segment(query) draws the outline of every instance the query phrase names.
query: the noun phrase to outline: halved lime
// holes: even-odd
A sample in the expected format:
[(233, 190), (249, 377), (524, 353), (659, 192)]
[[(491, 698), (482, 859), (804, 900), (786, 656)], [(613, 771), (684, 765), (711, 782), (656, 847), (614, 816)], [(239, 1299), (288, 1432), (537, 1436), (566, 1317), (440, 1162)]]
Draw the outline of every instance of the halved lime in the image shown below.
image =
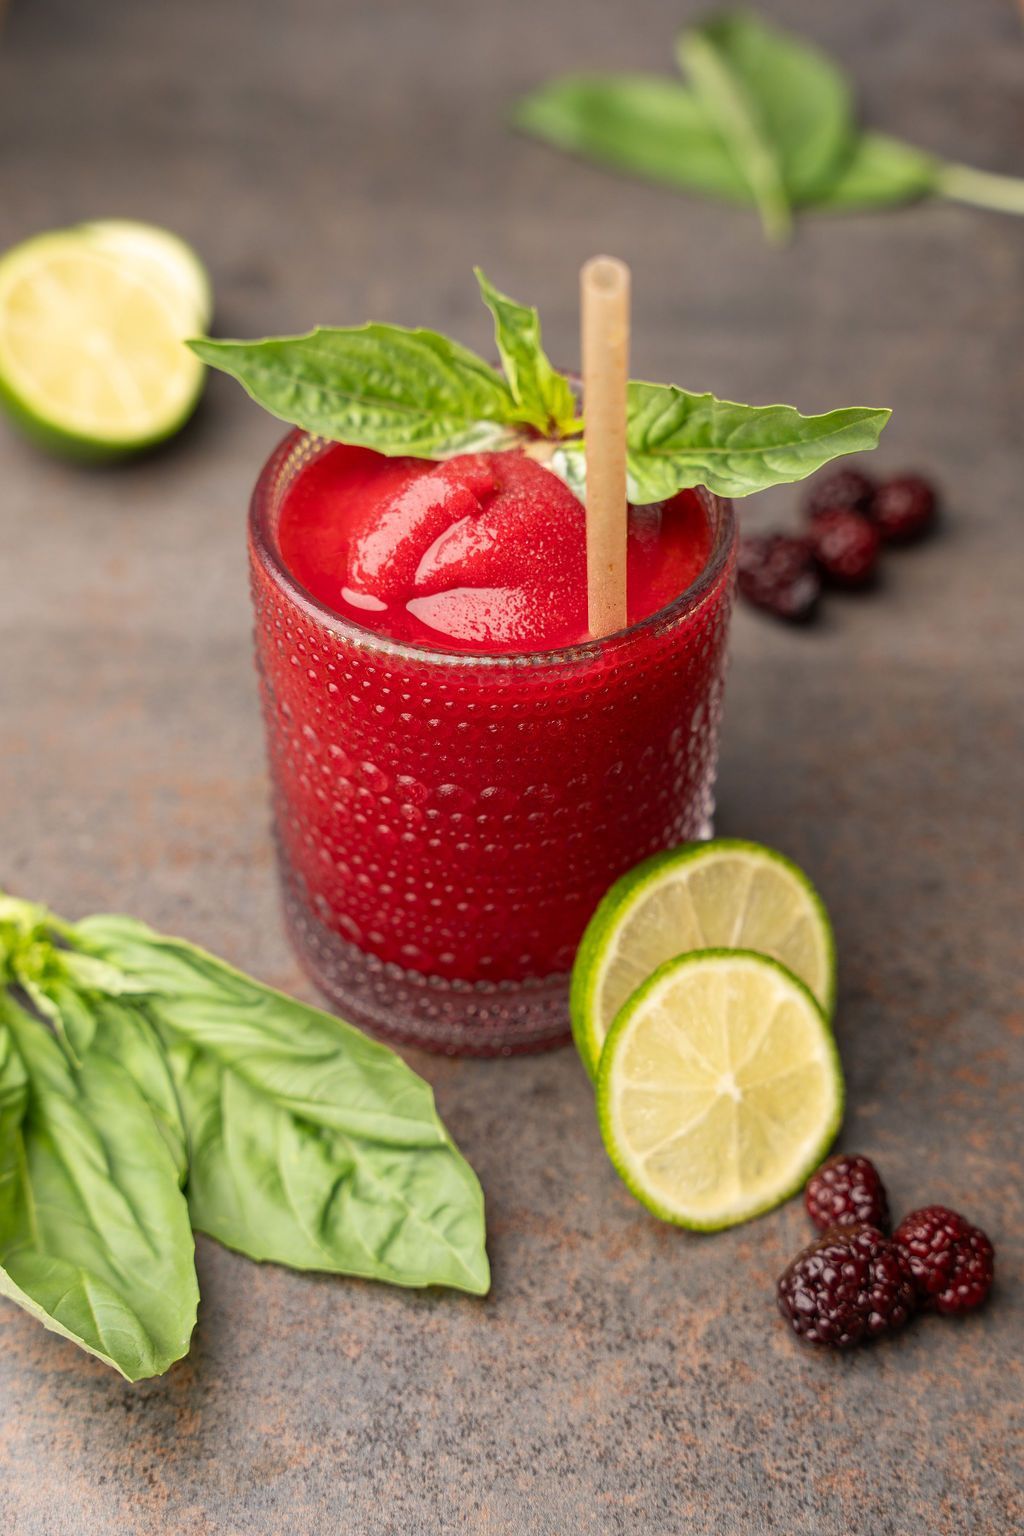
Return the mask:
[(617, 1014), (601, 1056), (597, 1094), (599, 1125), (610, 1158), (628, 1187), (656, 1216), (683, 1227), (712, 1230), (736, 1224), (772, 1208), (797, 1191), (824, 1156), (839, 1127), (843, 1104), (843, 1078), (833, 1035), (821, 1007), (804, 984), (779, 963), (748, 951), (713, 949), (678, 957), (659, 968)]
[(753, 950), (781, 961), (807, 985), (830, 1017), (835, 998), (835, 949), (831, 927), (823, 903), (806, 875), (784, 855), (756, 843), (722, 838), (709, 842), (687, 844), (646, 860), (616, 882), (600, 904), (584, 934), (573, 969), (570, 1002), (573, 1033), (580, 1054), (591, 1076), (595, 1076), (604, 1040), (614, 1016), (627, 999), (666, 959), (698, 949), (722, 947)]
[(77, 229), (37, 236), (0, 258), (0, 399), (23, 431), (54, 451), (82, 457), (107, 458), (146, 447), (173, 434), (192, 412), (202, 387), (204, 367), (183, 343), (190, 328), (177, 301)]
[(192, 248), (178, 236), (161, 227), (138, 221), (123, 219), (107, 219), (87, 222), (76, 227), (76, 232), (85, 237), (93, 246), (110, 254), (128, 271), (158, 288), (173, 302), (181, 317), (183, 338), (205, 334), (211, 321), (213, 303), (211, 282), (205, 268)]

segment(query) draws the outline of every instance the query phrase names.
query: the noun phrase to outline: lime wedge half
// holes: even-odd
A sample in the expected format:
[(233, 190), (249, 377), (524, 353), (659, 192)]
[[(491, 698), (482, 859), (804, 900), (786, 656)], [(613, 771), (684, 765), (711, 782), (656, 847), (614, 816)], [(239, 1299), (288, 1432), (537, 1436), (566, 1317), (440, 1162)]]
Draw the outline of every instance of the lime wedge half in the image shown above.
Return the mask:
[(706, 950), (679, 957), (662, 966), (631, 998), (614, 1020), (601, 1057), (597, 1094), (599, 1125), (610, 1158), (632, 1193), (657, 1216), (680, 1226), (710, 1230), (730, 1226), (770, 1209), (797, 1191), (822, 1159), (840, 1124), (843, 1101), (842, 1073), (832, 1033), (822, 1009), (804, 984), (777, 962), (748, 951)]
[(573, 1031), (579, 1053), (592, 1076), (596, 1076), (602, 1046), (616, 1012), (665, 960), (694, 950), (719, 947), (754, 950), (782, 962), (807, 985), (830, 1017), (835, 998), (835, 950), (831, 927), (822, 901), (804, 873), (784, 855), (758, 844), (730, 838), (686, 845), (648, 859), (617, 881), (602, 901), (584, 934), (573, 969), (570, 1002)]
[(109, 458), (157, 443), (176, 431), (192, 412), (201, 390), (204, 367), (183, 343), (194, 327), (174, 297), (77, 229), (39, 236), (9, 251), (0, 261), (0, 399), (23, 431), (54, 451), (82, 457)]

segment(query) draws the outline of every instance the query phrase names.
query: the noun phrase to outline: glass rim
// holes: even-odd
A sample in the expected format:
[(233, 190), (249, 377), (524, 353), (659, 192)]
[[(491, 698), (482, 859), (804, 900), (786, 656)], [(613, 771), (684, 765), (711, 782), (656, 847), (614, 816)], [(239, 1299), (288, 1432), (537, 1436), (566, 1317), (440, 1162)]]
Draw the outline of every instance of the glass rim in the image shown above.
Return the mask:
[(248, 522), (251, 549), (254, 557), (290, 603), (323, 629), (369, 653), (431, 666), (509, 669), (521, 667), (563, 666), (595, 660), (622, 649), (641, 636), (665, 632), (697, 609), (715, 591), (725, 573), (736, 538), (736, 521), (732, 501), (698, 486), (693, 489), (713, 518), (713, 542), (707, 561), (695, 580), (668, 604), (623, 629), (569, 646), (531, 651), (484, 652), (433, 647), (395, 639), (368, 629), (337, 613), (307, 590), (291, 573), (279, 552), (274, 521), (279, 503), (278, 476), (289, 455), (303, 440), (313, 444), (317, 455), (332, 446), (334, 441), (296, 427), (281, 439), (263, 465), (250, 498)]

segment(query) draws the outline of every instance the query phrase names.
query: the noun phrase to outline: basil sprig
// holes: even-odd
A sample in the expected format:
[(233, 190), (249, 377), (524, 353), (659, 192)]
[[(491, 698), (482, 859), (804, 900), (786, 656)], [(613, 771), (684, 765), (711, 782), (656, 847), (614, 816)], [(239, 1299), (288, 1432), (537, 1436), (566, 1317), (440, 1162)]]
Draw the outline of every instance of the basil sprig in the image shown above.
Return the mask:
[(68, 925), (35, 905), (0, 896), (0, 1292), (134, 1381), (160, 1373), (187, 1351), (198, 1299), (191, 1230), (201, 1230), (254, 1259), (414, 1286), (443, 1285), (482, 1295), (489, 1287), (482, 1190), (436, 1113), (431, 1089), (396, 1054), (339, 1020), (264, 986), (200, 949), (123, 917), (96, 917)]
[[(199, 340), (188, 343), (205, 361), (238, 378), (251, 396), (274, 414), (323, 437), (392, 454), (441, 459), (464, 452), (526, 447), (542, 438), (553, 446), (544, 460), (582, 499), (585, 495), (584, 427), (569, 380), (553, 368), (543, 349), (538, 312), (503, 295), (477, 270), (482, 297), (493, 315), (504, 377), (463, 347), (436, 333), (377, 324), (347, 329), (321, 329), (306, 335), (248, 342)], [(687, 392), (674, 386), (634, 382), (629, 386), (627, 438), (630, 499), (638, 503), (659, 501), (696, 484), (735, 498), (807, 475), (839, 455), (874, 448), (891, 412), (876, 408), (848, 408), (808, 417), (789, 406), (754, 407)]]
[(514, 120), (523, 130), (555, 146), (654, 181), (755, 206), (770, 240), (786, 239), (796, 211), (878, 208), (934, 196), (1024, 215), (1024, 180), (952, 165), (896, 139), (859, 129), (855, 119), (851, 83), (838, 65), (817, 49), (747, 12), (725, 12), (680, 33), (675, 54), (690, 86), (663, 77), (610, 74), (573, 75), (549, 82), (517, 103)]

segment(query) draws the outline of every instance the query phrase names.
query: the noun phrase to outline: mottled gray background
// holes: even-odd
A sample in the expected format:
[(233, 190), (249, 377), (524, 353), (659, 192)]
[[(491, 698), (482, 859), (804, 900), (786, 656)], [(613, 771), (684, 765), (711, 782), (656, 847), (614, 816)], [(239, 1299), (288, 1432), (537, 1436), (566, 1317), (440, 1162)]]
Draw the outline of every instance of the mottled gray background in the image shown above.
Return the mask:
[[(877, 595), (829, 602), (822, 627), (806, 635), (738, 614), (721, 773), (720, 830), (775, 842), (807, 866), (825, 891), (838, 931), (843, 986), (838, 1026), (851, 1096), (844, 1142), (879, 1157), (898, 1208), (936, 1198), (967, 1208), (998, 1243), (1000, 1282), (990, 1310), (960, 1324), (927, 1319), (890, 1344), (840, 1360), (801, 1351), (774, 1317), (772, 1280), (806, 1233), (797, 1205), (727, 1235), (694, 1238), (656, 1224), (632, 1201), (605, 1162), (583, 1073), (571, 1054), (491, 1065), (417, 1060), (486, 1189), (495, 1284), (485, 1303), (261, 1269), (201, 1240), (202, 1311), (191, 1356), (164, 1379), (132, 1389), (6, 1304), (0, 1306), (0, 1530), (26, 1536), (522, 1533), (784, 1533), (788, 1536), (956, 1536), (1021, 1529), (1021, 918), (1021, 461), (1024, 222), (948, 206), (806, 223), (789, 251), (767, 249), (750, 215), (616, 179), (506, 133), (501, 113), (519, 90), (571, 66), (663, 68), (688, 0), (340, 3), (336, 0), (16, 0), (0, 40), (0, 245), (79, 217), (126, 213), (170, 224), (196, 243), (214, 271), (221, 333), (249, 334), (372, 317), (439, 326), (484, 350), (490, 339), (469, 266), (541, 307), (553, 355), (574, 362), (577, 264), (602, 247), (632, 262), (636, 293), (635, 371), (745, 399), (894, 406), (879, 466), (923, 466), (942, 481), (949, 511), (941, 538), (890, 560)], [(47, 462), (0, 431), (3, 597), (0, 606), (0, 865), (5, 883), (70, 913), (120, 908), (197, 939), (283, 987), (306, 990), (283, 940), (271, 870), (262, 750), (249, 652), (242, 526), (249, 484), (278, 431), (228, 380), (213, 379), (201, 415), (177, 444), (136, 467), (87, 474)], [(875, 124), (969, 163), (1024, 172), (1024, 26), (1013, 0), (777, 0), (767, 11), (829, 44), (850, 64)], [(744, 516), (791, 515), (796, 494), (779, 493)]]

